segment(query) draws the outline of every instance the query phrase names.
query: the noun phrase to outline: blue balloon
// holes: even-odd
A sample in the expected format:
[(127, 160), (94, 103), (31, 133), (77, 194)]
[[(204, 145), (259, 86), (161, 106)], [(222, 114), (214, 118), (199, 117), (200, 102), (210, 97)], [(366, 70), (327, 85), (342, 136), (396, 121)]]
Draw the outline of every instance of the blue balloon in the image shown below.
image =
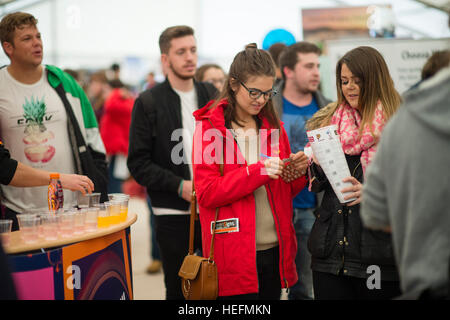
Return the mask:
[(280, 42), (285, 44), (288, 46), (295, 43), (297, 41), (296, 40), (293, 34), (288, 31), (284, 29), (274, 29), (267, 33), (267, 34), (264, 38), (262, 46), (264, 50), (268, 50), (273, 43), (278, 43)]

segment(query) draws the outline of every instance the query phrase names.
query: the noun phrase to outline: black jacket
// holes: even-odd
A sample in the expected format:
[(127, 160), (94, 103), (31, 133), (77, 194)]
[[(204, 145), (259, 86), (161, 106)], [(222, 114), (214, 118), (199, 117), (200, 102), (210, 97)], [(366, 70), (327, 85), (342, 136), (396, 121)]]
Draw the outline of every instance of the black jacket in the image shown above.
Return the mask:
[[(133, 108), (129, 139), (129, 150), (127, 163), (130, 173), (138, 183), (146, 187), (153, 206), (157, 207), (184, 210), (188, 210), (190, 203), (178, 196), (178, 190), (181, 180), (191, 180), (188, 164), (184, 161), (180, 164), (174, 163), (171, 156), (172, 152), (179, 149), (175, 147), (180, 144), (182, 140), (171, 141), (173, 131), (182, 128), (181, 105), (179, 96), (172, 88), (168, 80), (166, 81), (140, 94), (136, 100)], [(199, 108), (204, 106), (215, 97), (217, 92), (213, 85), (208, 83), (194, 82)], [(190, 159), (192, 155), (183, 155)]]
[[(368, 273), (367, 266), (374, 265), (380, 267), (381, 275), (381, 280), (398, 281), (398, 275), (395, 263), (392, 245), (391, 235), (381, 231), (375, 231), (363, 227), (359, 212), (361, 205), (348, 206), (342, 205), (339, 201), (321, 168), (313, 163), (311, 167), (312, 177), (312, 191), (317, 192), (324, 191), (323, 200), (315, 212), (316, 220), (311, 231), (308, 242), (308, 248), (312, 256), (311, 268), (315, 271), (352, 276), (360, 278), (366, 278), (374, 272)], [(363, 184), (363, 173), (360, 161), (360, 155), (349, 156), (345, 154), (351, 175)]]

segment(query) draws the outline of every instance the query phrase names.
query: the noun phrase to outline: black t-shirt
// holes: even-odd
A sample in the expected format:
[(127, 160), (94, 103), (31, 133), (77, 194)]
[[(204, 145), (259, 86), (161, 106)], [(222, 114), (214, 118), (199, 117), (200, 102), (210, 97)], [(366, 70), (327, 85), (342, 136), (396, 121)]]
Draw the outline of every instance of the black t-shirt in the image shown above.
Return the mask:
[(18, 163), (16, 160), (10, 158), (10, 154), (9, 152), (4, 146), (0, 140), (0, 183), (5, 185), (9, 184), (13, 177), (15, 173)]

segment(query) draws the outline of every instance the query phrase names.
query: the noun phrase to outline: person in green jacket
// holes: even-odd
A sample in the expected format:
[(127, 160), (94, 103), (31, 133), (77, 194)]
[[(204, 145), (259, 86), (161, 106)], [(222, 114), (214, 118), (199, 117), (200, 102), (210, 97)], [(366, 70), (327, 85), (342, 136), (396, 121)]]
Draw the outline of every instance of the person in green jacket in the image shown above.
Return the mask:
[[(37, 19), (29, 13), (15, 12), (4, 16), (0, 23), (0, 39), (2, 47), (11, 62), (8, 66), (0, 69), (0, 137), (14, 159), (33, 168), (53, 172), (63, 172), (69, 174), (87, 174), (86, 168), (82, 166), (82, 155), (88, 149), (100, 162), (105, 160), (105, 149), (100, 136), (94, 112), (83, 90), (71, 76), (55, 66), (42, 65), (43, 53), (43, 42), (37, 26)], [(18, 227), (16, 214), (34, 210), (47, 210), (47, 187), (19, 188), (2, 184), (1, 188), (4, 216), (13, 220), (13, 231)], [(64, 190), (64, 208), (76, 205), (77, 198), (76, 193)], [(86, 141), (83, 147), (75, 143), (76, 132)], [(88, 175), (94, 181), (96, 189), (101, 186), (94, 175)], [(72, 112), (75, 120), (71, 120)], [(106, 161), (104, 167), (106, 174)]]

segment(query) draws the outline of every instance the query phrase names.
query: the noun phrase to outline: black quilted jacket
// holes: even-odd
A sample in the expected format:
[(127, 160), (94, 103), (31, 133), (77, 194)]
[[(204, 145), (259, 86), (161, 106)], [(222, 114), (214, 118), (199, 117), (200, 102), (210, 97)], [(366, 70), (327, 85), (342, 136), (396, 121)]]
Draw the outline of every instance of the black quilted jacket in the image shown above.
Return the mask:
[[(375, 231), (363, 227), (359, 213), (360, 205), (350, 206), (342, 205), (339, 201), (320, 166), (313, 164), (311, 168), (312, 176), (312, 191), (317, 192), (324, 191), (323, 200), (315, 212), (316, 220), (309, 236), (308, 247), (312, 257), (312, 270), (322, 272), (352, 276), (365, 279), (374, 272), (367, 268), (371, 265), (379, 266), (381, 273), (381, 280), (398, 281), (398, 275), (395, 263), (391, 238), (390, 234), (380, 231)], [(351, 175), (363, 183), (363, 174), (359, 155), (353, 156), (345, 155)]]

